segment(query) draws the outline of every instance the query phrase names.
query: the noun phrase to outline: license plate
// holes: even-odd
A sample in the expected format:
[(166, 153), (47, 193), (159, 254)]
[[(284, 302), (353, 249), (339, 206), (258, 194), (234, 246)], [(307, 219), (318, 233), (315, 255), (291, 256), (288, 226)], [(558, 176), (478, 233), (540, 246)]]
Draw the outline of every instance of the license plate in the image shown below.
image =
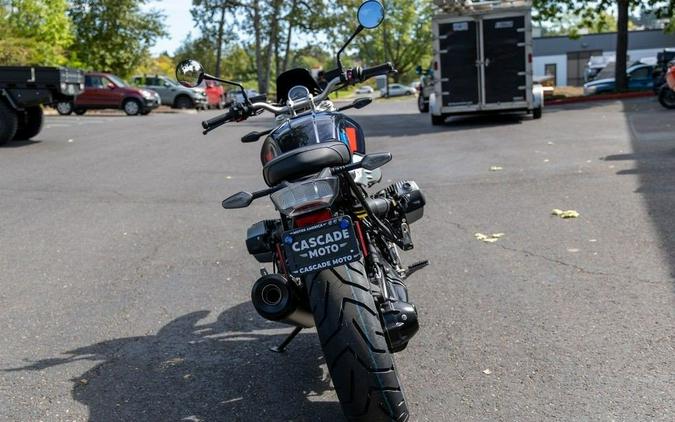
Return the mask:
[(324, 270), (356, 261), (362, 258), (351, 219), (347, 217), (339, 217), (331, 220), (314, 225), (286, 232), (282, 236), (288, 271), (293, 275), (301, 276)]

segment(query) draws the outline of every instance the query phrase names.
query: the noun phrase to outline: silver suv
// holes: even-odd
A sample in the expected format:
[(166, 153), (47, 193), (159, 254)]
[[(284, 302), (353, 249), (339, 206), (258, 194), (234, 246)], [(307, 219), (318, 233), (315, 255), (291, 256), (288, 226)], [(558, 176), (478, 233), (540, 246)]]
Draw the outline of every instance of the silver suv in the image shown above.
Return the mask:
[(207, 97), (204, 88), (187, 88), (168, 78), (163, 76), (146, 76), (137, 76), (133, 78), (134, 85), (155, 91), (160, 95), (162, 104), (171, 106), (174, 108), (185, 109), (190, 108), (207, 109)]

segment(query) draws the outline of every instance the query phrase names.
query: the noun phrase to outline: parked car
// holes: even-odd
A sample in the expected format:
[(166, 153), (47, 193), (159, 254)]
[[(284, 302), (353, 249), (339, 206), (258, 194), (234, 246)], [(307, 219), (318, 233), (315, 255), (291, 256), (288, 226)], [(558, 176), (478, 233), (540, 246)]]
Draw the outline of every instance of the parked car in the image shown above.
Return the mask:
[[(653, 88), (654, 80), (652, 75), (655, 66), (643, 64), (638, 64), (632, 66), (627, 69), (628, 81), (628, 89), (636, 91), (643, 90), (649, 90)], [(584, 85), (584, 95), (591, 95), (616, 91), (615, 90), (615, 78), (607, 78), (603, 79), (597, 79)]]
[[(417, 93), (416, 89), (409, 86), (404, 85), (394, 83), (396, 84), (390, 84), (389, 87), (388, 96), (391, 97), (409, 95), (413, 95)], [(387, 91), (386, 87), (381, 90), (381, 95), (386, 98), (387, 95)]]
[(167, 77), (158, 75), (152, 76), (143, 75), (145, 76), (137, 76), (133, 78), (134, 85), (155, 91), (160, 95), (162, 104), (171, 106), (172, 108), (184, 109), (192, 108), (203, 109), (207, 108), (207, 96), (204, 88), (188, 88), (181, 85)]
[(213, 81), (205, 81), (205, 89), (207, 100), (207, 104), (209, 108), (216, 108), (221, 109), (225, 107), (226, 103), (226, 96), (225, 91), (223, 87), (220, 83)]
[[(234, 88), (229, 90), (226, 99), (226, 104), (228, 107), (235, 103), (243, 103), (244, 99), (240, 89), (238, 88)], [(246, 93), (249, 98), (255, 97), (260, 95), (256, 90), (252, 89), (246, 89)]]
[(56, 104), (57, 111), (62, 115), (68, 115), (74, 112), (78, 115), (82, 115), (91, 109), (121, 109), (128, 115), (147, 115), (161, 104), (160, 96), (155, 92), (150, 90), (131, 87), (119, 77), (108, 73), (91, 72), (85, 74), (84, 91), (77, 96), (73, 101), (61, 101)]
[(366, 85), (358, 88), (355, 92), (357, 94), (370, 94), (374, 93), (374, 89), (371, 87)]
[(597, 55), (599, 56), (591, 56), (585, 68), (584, 76), (585, 82), (590, 82), (596, 79), (601, 71), (606, 68), (609, 63), (616, 63), (615, 56)]

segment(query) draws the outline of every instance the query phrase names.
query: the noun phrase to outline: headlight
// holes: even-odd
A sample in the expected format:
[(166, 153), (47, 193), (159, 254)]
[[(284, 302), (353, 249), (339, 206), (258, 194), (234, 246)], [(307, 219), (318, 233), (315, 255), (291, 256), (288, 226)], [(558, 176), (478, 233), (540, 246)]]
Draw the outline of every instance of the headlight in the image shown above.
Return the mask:
[(329, 207), (333, 202), (339, 191), (339, 185), (337, 177), (329, 177), (303, 182), (297, 183), (271, 194), (271, 200), (279, 211), (285, 215), (293, 217)]
[(145, 90), (141, 90), (141, 95), (146, 99), (151, 100), (155, 98), (155, 93)]

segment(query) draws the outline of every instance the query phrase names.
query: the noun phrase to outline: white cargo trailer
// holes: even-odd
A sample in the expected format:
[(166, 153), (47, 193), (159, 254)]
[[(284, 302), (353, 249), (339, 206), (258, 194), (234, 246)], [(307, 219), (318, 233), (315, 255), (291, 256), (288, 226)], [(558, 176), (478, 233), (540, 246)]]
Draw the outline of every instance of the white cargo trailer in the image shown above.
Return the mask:
[(500, 112), (521, 112), (530, 113), (536, 118), (540, 118), (543, 110), (543, 86), (533, 83), (531, 5), (526, 2), (471, 2), (435, 1), (443, 12), (433, 18), (434, 49), (434, 88), (429, 99), (432, 124), (441, 125), (448, 116)]

